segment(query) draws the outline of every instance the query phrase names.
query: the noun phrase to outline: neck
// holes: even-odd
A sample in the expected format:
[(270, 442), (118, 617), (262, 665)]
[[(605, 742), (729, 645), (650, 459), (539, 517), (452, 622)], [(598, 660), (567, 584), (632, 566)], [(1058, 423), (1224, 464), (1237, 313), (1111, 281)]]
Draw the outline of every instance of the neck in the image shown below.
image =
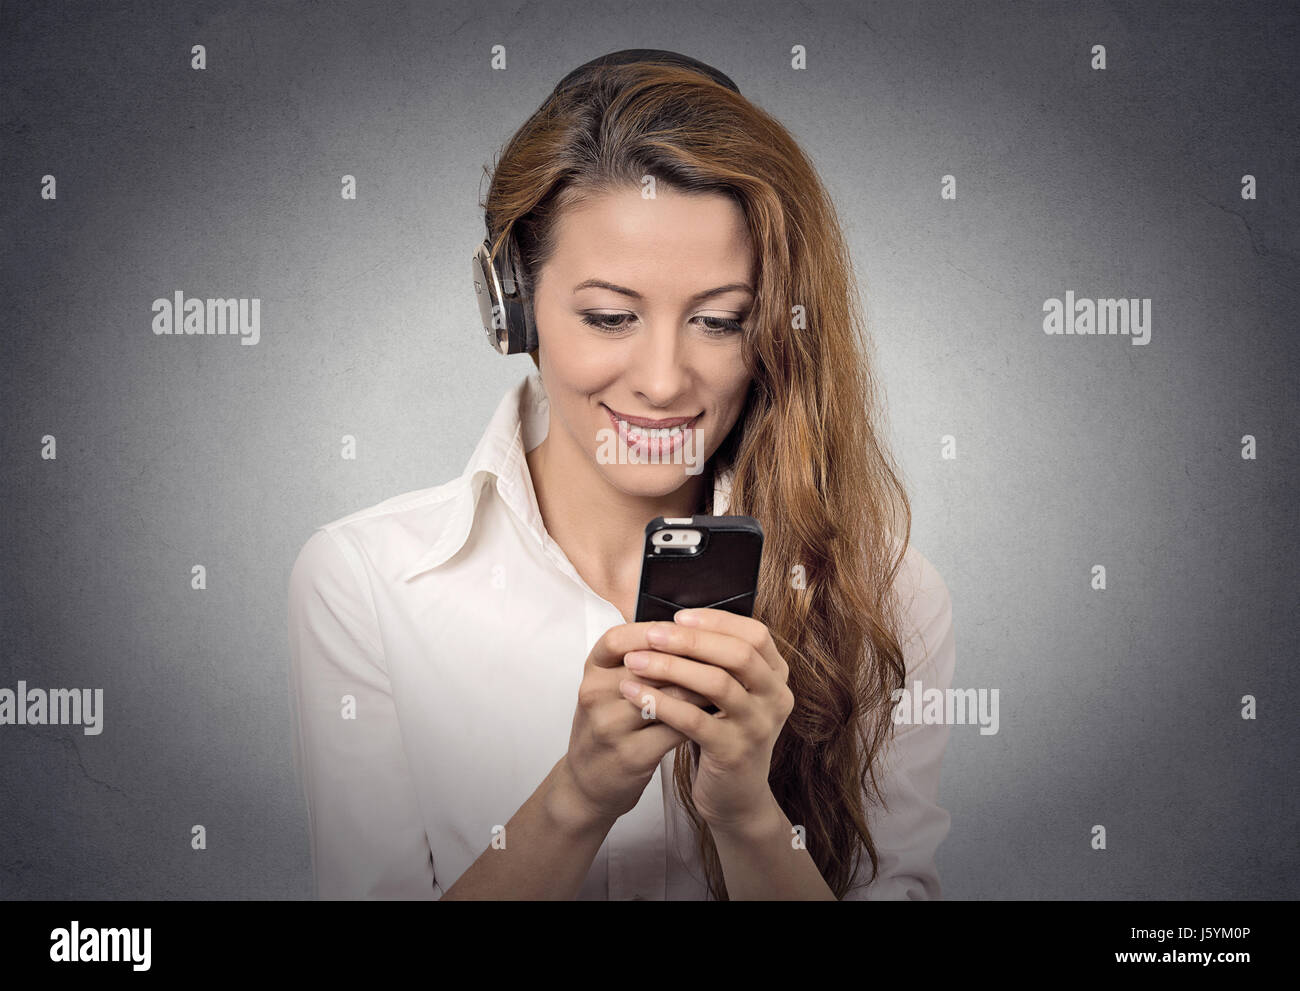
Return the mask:
[(655, 517), (687, 517), (703, 513), (712, 501), (712, 471), (687, 476), (681, 488), (660, 497), (632, 496), (613, 487), (583, 453), (552, 443), (556, 431), (550, 430), (541, 443), (525, 456), (545, 528), (589, 585), (596, 591), (634, 589), (639, 579), (646, 524)]

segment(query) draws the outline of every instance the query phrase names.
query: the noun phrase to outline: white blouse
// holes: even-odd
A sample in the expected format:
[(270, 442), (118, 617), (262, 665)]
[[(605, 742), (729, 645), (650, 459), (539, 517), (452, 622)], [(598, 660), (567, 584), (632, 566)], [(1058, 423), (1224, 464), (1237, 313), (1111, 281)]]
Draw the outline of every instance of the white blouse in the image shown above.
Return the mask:
[[(317, 528), (302, 547), (289, 578), (288, 607), (295, 765), (305, 792), (317, 898), (437, 899), (491, 844), (494, 826), (505, 825), (566, 752), (585, 660), (600, 634), (626, 621), (615, 606), (591, 590), (544, 528), (524, 454), (543, 440), (549, 427), (548, 401), (538, 372), (533, 370), (504, 396), (462, 476), (442, 485), (397, 496)], [(922, 899), (942, 896), (934, 856), (951, 823), (938, 801), (940, 766), (950, 727), (940, 724), (896, 724), (883, 770), (888, 813), (873, 809), (868, 821), (880, 859), (878, 879), (848, 892), (847, 899)], [(708, 894), (693, 832), (672, 788), (674, 751), (668, 751), (635, 807), (615, 822), (591, 865), (578, 899), (700, 900)], [(904, 645), (908, 687), (949, 688), (956, 663), (949, 592), (935, 568), (910, 545), (898, 577), (913, 632)], [(730, 472), (715, 479), (713, 513), (726, 512)], [(858, 885), (871, 873), (864, 850)]]

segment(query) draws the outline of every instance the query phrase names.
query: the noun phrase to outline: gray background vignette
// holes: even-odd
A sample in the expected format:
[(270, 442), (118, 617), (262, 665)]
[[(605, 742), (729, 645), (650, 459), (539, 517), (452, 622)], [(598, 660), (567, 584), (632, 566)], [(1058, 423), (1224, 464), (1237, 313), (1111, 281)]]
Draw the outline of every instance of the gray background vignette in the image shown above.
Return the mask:
[[(1000, 733), (953, 727), (940, 794), (954, 821), (938, 861), (947, 898), (1294, 898), (1300, 895), (1296, 789), (1296, 532), (1297, 16), (1295, 5), (1264, 3), (710, 4), (482, 5), (290, 3), (50, 5), (0, 5), (4, 332), (0, 686), (103, 687), (104, 734), (88, 738), (77, 726), (0, 727), (0, 896), (8, 898), (307, 898), (311, 889), (305, 813), (290, 753), (285, 588), (291, 562), (313, 527), (393, 495), (456, 477), (502, 394), (533, 366), (488, 353), (468, 279), (468, 256), (482, 235), (482, 168), (566, 71), (601, 53), (632, 46), (675, 49), (715, 65), (792, 131), (822, 172), (850, 239), (890, 407), (888, 428), (914, 500), (914, 541), (943, 574), (954, 598), (958, 686), (1001, 689)], [(149, 303), (175, 292), (262, 299), (261, 341), (154, 336)], [(1152, 298), (1152, 343), (1044, 335), (1041, 304), (1065, 294)], [(192, 564), (208, 566), (208, 591), (189, 590)], [(509, 70), (489, 71), (490, 47), (507, 46)], [(358, 437), (358, 460), (339, 459), (340, 435)], [(942, 174), (957, 176), (958, 201), (938, 198)], [(1088, 68), (1092, 44), (1107, 45), (1107, 71)], [(957, 436), (958, 460), (939, 460), (941, 435)], [(1108, 591), (1088, 588), (1094, 563), (1107, 565)], [(809, 69), (788, 68), (793, 44), (808, 46)], [(1257, 176), (1259, 200), (1240, 200), (1242, 174)], [(1239, 699), (1257, 695), (1260, 719), (1242, 721)], [(1093, 823), (1107, 826), (1107, 851), (1088, 848)], [(208, 828), (208, 850), (189, 849), (193, 823)], [(1258, 437), (1258, 461), (1239, 458), (1244, 433)], [(345, 173), (358, 177), (358, 201), (338, 197)], [(58, 461), (38, 457), (45, 433), (58, 437)], [(207, 46), (208, 69), (188, 68), (193, 44)], [(58, 200), (39, 198), (43, 174), (57, 176)]]

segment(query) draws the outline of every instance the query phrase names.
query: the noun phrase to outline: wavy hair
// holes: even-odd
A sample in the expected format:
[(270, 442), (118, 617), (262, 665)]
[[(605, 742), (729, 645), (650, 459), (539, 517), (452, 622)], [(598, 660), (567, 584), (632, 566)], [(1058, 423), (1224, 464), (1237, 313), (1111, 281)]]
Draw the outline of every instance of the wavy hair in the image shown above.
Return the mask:
[[(556, 219), (566, 207), (585, 196), (639, 184), (648, 175), (680, 192), (730, 195), (742, 208), (757, 257), (756, 299), (741, 340), (751, 383), (742, 414), (714, 458), (713, 471), (734, 467), (729, 513), (752, 515), (767, 535), (754, 610), (786, 659), (795, 706), (773, 749), (768, 785), (786, 816), (805, 830), (805, 845), (836, 899), (846, 895), (867, 853), (873, 881), (880, 867), (868, 820), (870, 807), (884, 802), (877, 775), (892, 728), (891, 693), (905, 682), (899, 605), (892, 591), (910, 534), (911, 512), (901, 473), (881, 438), (883, 415), (851, 262), (833, 205), (813, 165), (782, 124), (742, 96), (689, 68), (643, 63), (600, 67), (550, 96), (508, 141), (497, 160), (483, 209), (494, 258), (514, 237), (525, 295), (536, 289), (530, 280), (553, 253)], [(700, 757), (698, 743), (683, 741), (675, 752), (674, 788), (696, 831), (710, 896), (728, 899), (714, 839), (691, 799), (691, 782)]]

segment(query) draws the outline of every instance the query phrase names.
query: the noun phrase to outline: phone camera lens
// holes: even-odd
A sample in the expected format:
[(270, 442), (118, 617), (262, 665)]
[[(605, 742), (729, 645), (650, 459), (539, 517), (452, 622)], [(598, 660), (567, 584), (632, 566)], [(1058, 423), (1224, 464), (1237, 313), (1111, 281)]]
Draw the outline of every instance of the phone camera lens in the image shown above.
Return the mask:
[(669, 534), (665, 534), (663, 538), (665, 542), (669, 542), (673, 539), (671, 533), (667, 533)]

